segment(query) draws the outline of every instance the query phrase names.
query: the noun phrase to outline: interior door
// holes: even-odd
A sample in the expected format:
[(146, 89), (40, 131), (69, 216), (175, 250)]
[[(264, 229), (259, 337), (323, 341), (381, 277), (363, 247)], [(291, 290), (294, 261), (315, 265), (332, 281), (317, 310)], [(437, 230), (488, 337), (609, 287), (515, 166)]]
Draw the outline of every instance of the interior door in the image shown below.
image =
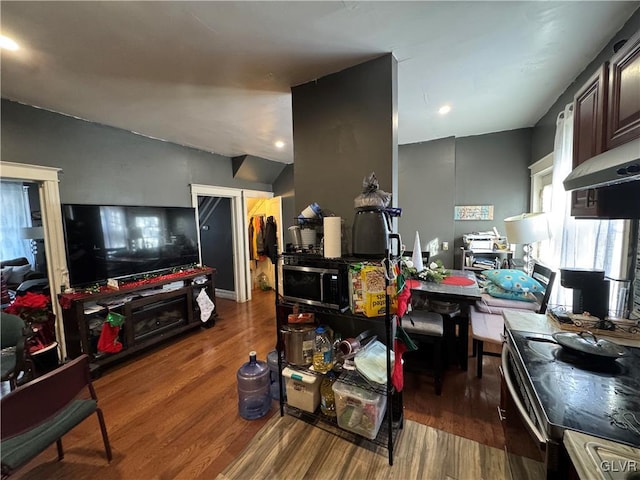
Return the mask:
[(204, 196), (198, 195), (198, 204), (202, 264), (216, 268), (216, 289), (234, 292), (236, 283), (234, 273), (234, 267), (232, 216), (231, 199), (227, 197)]

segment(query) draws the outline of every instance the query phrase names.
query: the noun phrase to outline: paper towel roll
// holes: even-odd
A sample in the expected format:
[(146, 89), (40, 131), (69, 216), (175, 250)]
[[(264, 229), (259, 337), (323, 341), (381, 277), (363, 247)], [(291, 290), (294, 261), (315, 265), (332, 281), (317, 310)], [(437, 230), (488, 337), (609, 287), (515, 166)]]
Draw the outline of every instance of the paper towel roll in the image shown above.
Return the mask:
[(324, 217), (323, 221), (324, 233), (324, 258), (336, 258), (341, 257), (341, 217)]

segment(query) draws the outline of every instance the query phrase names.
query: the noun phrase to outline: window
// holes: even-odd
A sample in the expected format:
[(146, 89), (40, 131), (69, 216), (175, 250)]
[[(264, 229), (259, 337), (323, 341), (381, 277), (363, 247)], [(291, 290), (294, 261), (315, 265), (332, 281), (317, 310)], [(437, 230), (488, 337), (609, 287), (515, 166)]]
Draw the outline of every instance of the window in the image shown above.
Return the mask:
[[(565, 191), (562, 182), (572, 169), (573, 115), (572, 108), (569, 104), (558, 116), (554, 152), (531, 166), (532, 211), (544, 211), (549, 213), (551, 239), (545, 242), (539, 242), (537, 258), (560, 274), (560, 268), (604, 269), (606, 276), (615, 279), (622, 279), (626, 278), (628, 268), (626, 251), (628, 247), (631, 228), (629, 220), (604, 220), (576, 219), (570, 215), (570, 192)], [(573, 291), (562, 287), (558, 280), (551, 295), (550, 303), (571, 308)], [(612, 291), (610, 298), (616, 299), (617, 292)]]
[(33, 266), (34, 262), (34, 257), (31, 245), (31, 240), (23, 237), (23, 228), (32, 226), (28, 193), (28, 186), (23, 185), (23, 182), (3, 181), (0, 183), (0, 199), (2, 207), (0, 210), (0, 259), (5, 260), (22, 257), (26, 257)]

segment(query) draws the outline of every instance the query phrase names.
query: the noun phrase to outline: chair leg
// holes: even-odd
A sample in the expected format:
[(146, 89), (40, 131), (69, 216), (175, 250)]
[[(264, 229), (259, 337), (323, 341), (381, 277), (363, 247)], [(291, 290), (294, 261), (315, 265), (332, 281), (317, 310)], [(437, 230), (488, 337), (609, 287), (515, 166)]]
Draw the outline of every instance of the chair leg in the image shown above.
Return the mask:
[(96, 411), (98, 418), (100, 427), (105, 448), (107, 458), (109, 462), (112, 460), (112, 453), (109, 441), (103, 414), (100, 408), (97, 408)]
[(57, 450), (58, 454), (58, 460), (60, 461), (64, 458), (64, 454), (63, 449), (61, 438), (58, 438), (56, 441)]
[(473, 339), (472, 342), (472, 357), (476, 357), (477, 355), (477, 342), (479, 342), (475, 339)]
[(434, 375), (435, 391), (436, 395), (441, 395), (442, 387), (443, 366), (442, 351), (442, 341), (435, 342), (433, 351), (434, 353)]
[(477, 343), (477, 378), (482, 378), (483, 356), (483, 341), (478, 340)]

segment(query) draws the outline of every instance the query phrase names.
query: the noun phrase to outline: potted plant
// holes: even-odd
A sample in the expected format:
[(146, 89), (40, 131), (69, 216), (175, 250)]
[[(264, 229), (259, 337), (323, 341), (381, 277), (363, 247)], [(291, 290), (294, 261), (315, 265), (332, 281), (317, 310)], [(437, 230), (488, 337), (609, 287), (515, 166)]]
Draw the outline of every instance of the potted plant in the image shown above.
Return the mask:
[(32, 333), (27, 343), (27, 351), (32, 358), (38, 374), (51, 370), (59, 365), (59, 361), (55, 331), (55, 316), (52, 310), (50, 297), (40, 293), (27, 292), (26, 294), (15, 297), (14, 301), (5, 309), (6, 312), (21, 317), (25, 322), (28, 328)]

